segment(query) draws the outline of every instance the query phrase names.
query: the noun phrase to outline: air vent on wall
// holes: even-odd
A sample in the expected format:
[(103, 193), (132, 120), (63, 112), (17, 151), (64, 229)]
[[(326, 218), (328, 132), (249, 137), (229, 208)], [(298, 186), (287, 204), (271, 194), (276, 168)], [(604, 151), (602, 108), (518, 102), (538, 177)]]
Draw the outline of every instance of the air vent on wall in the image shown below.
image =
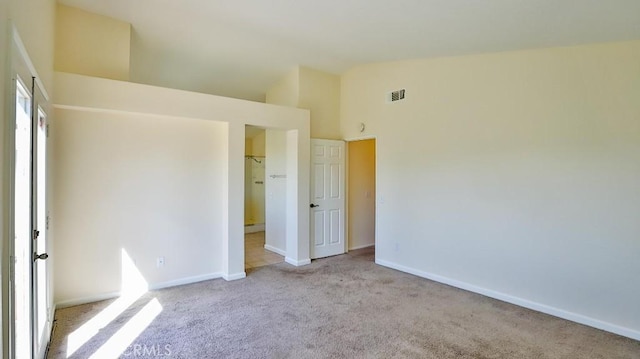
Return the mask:
[(394, 91), (389, 94), (389, 102), (393, 102), (397, 101), (402, 100), (405, 98), (405, 89), (401, 89), (401, 90)]

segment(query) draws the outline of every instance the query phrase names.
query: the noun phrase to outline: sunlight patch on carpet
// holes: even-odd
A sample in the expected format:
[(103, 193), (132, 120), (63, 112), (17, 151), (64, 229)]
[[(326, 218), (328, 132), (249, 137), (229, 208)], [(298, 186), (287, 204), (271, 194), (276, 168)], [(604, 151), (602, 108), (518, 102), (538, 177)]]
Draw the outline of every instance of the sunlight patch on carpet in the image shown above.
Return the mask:
[(115, 301), (99, 313), (70, 334), (67, 340), (67, 358), (71, 357), (78, 349), (96, 335), (101, 329), (105, 327), (114, 320), (148, 291), (148, 284), (124, 248), (122, 249), (121, 276), (121, 296)]
[(153, 321), (162, 311), (163, 308), (156, 297), (148, 303), (133, 317), (122, 327), (104, 344), (89, 358), (101, 358), (118, 357), (128, 349), (133, 342)]

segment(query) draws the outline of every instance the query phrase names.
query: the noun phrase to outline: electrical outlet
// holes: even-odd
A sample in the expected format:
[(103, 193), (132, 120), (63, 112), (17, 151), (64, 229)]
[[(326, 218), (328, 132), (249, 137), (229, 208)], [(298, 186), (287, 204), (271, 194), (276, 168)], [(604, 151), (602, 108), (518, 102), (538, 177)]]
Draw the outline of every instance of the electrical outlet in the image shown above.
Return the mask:
[(157, 267), (160, 268), (164, 267), (165, 262), (165, 258), (163, 257), (158, 257), (157, 260)]
[(399, 243), (397, 242), (395, 242), (394, 248), (396, 252), (398, 252), (400, 248)]

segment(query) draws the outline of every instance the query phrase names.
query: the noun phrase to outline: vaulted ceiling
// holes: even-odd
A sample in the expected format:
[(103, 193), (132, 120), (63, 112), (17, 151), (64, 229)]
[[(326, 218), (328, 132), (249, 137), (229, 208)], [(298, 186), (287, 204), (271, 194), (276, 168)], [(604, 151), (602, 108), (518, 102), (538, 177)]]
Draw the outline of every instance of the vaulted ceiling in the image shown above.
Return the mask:
[(155, 85), (260, 101), (264, 99), (264, 92), (294, 66), (301, 65), (336, 74), (360, 64), (405, 59), (448, 56), (544, 47), (564, 46), (588, 43), (640, 39), (640, 0), (316, 0), (59, 0), (64, 4), (129, 22), (133, 27), (131, 68), (133, 81)]

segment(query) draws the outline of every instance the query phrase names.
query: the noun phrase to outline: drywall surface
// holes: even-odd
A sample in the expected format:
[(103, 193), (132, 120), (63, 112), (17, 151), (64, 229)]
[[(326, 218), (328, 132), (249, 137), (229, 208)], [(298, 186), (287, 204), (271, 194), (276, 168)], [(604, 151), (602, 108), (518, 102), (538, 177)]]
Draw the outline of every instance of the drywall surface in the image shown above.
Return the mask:
[(251, 138), (245, 138), (245, 153), (250, 156), (256, 156), (252, 158), (245, 158), (245, 225), (250, 224), (265, 224), (265, 166), (266, 162), (265, 153), (265, 131), (262, 130)]
[[(252, 214), (251, 200), (252, 188), (252, 180), (251, 171), (252, 167), (251, 160), (245, 158), (245, 175), (244, 208), (244, 221), (245, 225), (252, 224), (251, 218)], [(253, 147), (253, 142), (251, 138), (245, 138), (245, 155), (251, 155)]]
[[(224, 176), (217, 169), (225, 163), (222, 138), (226, 135), (226, 128), (215, 121), (159, 118), (150, 116), (101, 113), (58, 109), (56, 113), (55, 178), (55, 210), (58, 220), (56, 231), (59, 240), (55, 246), (57, 260), (55, 265), (56, 301), (121, 291), (123, 278), (135, 276), (122, 260), (122, 250), (127, 253), (149, 286), (185, 278), (222, 273), (223, 206), (222, 197)], [(165, 265), (158, 267), (157, 259), (162, 257)]]
[(299, 68), (297, 67), (287, 73), (283, 79), (282, 79), (266, 92), (266, 96), (265, 103), (290, 107), (298, 107), (300, 86), (299, 83)]
[(311, 110), (311, 137), (325, 139), (341, 139), (340, 126), (340, 76), (304, 67), (298, 67), (291, 71), (279, 82), (266, 92), (266, 103)]
[[(9, 0), (9, 19), (18, 32), (28, 54), (47, 92), (51, 95), (53, 87), (53, 66), (55, 22), (55, 12), (56, 2), (53, 0)], [(2, 29), (3, 35), (6, 28)]]
[(58, 4), (57, 9), (55, 39), (56, 43), (55, 54), (55, 70), (58, 71), (119, 80), (129, 80), (129, 74), (131, 25), (118, 20), (84, 11), (79, 9)]
[[(55, 0), (0, 0), (0, 117), (2, 121), (0, 128), (0, 169), (2, 173), (0, 181), (0, 231), (2, 238), (0, 248), (0, 277), (2, 285), (2, 298), (0, 302), (2, 309), (2, 328), (0, 332), (2, 339), (0, 356), (9, 358), (9, 303), (8, 299), (9, 291), (9, 247), (12, 236), (8, 229), (10, 205), (9, 193), (10, 164), (7, 160), (13, 153), (7, 153), (6, 132), (6, 126), (16, 120), (9, 115), (11, 105), (8, 101), (6, 90), (9, 88), (11, 81), (8, 74), (12, 72), (12, 66), (10, 57), (14, 33), (16, 31), (32, 64), (37, 75), (48, 95), (52, 94), (53, 63), (55, 4)], [(49, 241), (54, 241), (53, 236), (49, 233)], [(47, 306), (52, 308), (52, 303), (48, 302)]]
[(304, 67), (299, 67), (299, 92), (298, 107), (311, 110), (311, 137), (322, 139), (341, 139), (340, 128), (340, 76), (327, 73)]
[(375, 140), (369, 138), (368, 140), (354, 141), (348, 142), (348, 234), (348, 246), (349, 250), (375, 245), (375, 200), (376, 196), (375, 187)]
[[(640, 262), (640, 127), (640, 41), (366, 65), (352, 69), (342, 77), (341, 126), (344, 138), (359, 137), (358, 122), (367, 124), (365, 135), (377, 135), (377, 262), (635, 338), (640, 340), (640, 288), (637, 284)], [(386, 99), (389, 91), (406, 88), (406, 100), (390, 103)]]
[[(4, 222), (5, 218), (5, 202), (4, 198), (5, 192), (5, 179), (8, 174), (6, 166), (4, 153), (5, 147), (5, 137), (4, 133), (5, 129), (5, 124), (9, 117), (7, 105), (7, 99), (5, 96), (5, 89), (7, 86), (6, 78), (7, 72), (7, 55), (9, 51), (9, 44), (6, 42), (9, 37), (7, 32), (8, 28), (8, 0), (0, 0), (0, 49), (2, 53), (0, 56), (0, 115), (2, 119), (2, 125), (0, 125), (0, 168), (2, 171), (2, 176), (0, 179), (0, 203), (3, 203), (0, 207), (0, 232), (2, 236), (2, 245), (0, 245), (0, 254), (4, 254), (5, 234)], [(4, 276), (4, 272), (0, 272), (0, 277)], [(5, 257), (0, 255), (0, 261)]]
[(251, 154), (255, 156), (265, 156), (265, 150), (266, 132), (262, 131), (256, 135), (252, 138), (252, 149)]
[(253, 140), (250, 138), (245, 138), (245, 155), (251, 155), (253, 151)]
[[(222, 207), (221, 212), (205, 209), (197, 218), (208, 218), (213, 228), (210, 233), (216, 233), (216, 226), (220, 223), (220, 239), (213, 237), (208, 239), (220, 244), (221, 255), (199, 250), (197, 255), (183, 254), (191, 261), (202, 261), (204, 256), (211, 255), (205, 259), (213, 263), (211, 267), (179, 267), (181, 272), (158, 276), (152, 272), (145, 277), (145, 266), (157, 260), (156, 253), (148, 252), (140, 253), (144, 258), (131, 258), (136, 263), (142, 263), (139, 269), (151, 288), (182, 283), (211, 277), (216, 274), (209, 271), (220, 267), (218, 274), (228, 280), (244, 278), (244, 222), (243, 200), (244, 188), (245, 125), (281, 129), (287, 131), (287, 160), (286, 173), (289, 181), (286, 190), (286, 223), (287, 257), (292, 264), (301, 265), (309, 262), (308, 194), (309, 182), (309, 112), (303, 110), (132, 83), (65, 73), (56, 73), (55, 82), (56, 96), (55, 101), (57, 112), (65, 114), (78, 112), (90, 114), (147, 118), (171, 121), (211, 121), (219, 123), (215, 138), (209, 138), (216, 153), (201, 153), (202, 147), (195, 150), (187, 146), (187, 140), (161, 153), (171, 158), (186, 156), (203, 159), (202, 168), (192, 170), (187, 181), (200, 174), (206, 177), (210, 165), (214, 167), (215, 175), (208, 184), (214, 192), (220, 187), (220, 197), (215, 199)], [(119, 279), (119, 273), (110, 273), (104, 287), (91, 286), (90, 290), (84, 290), (84, 284), (78, 282), (78, 291), (72, 293), (69, 288), (56, 286), (56, 299), (67, 304), (93, 300), (107, 296)], [(164, 202), (155, 207), (154, 212), (171, 216), (176, 213), (171, 202)], [(135, 151), (128, 155), (119, 151), (120, 142), (111, 140), (103, 151), (108, 151), (109, 146), (124, 156), (123, 161), (128, 161), (127, 157), (140, 157)], [(150, 172), (162, 174), (174, 163), (165, 164), (162, 157), (152, 164), (162, 167), (158, 169), (150, 165)], [(85, 197), (74, 197), (73, 204), (57, 204), (70, 199), (57, 197), (56, 205), (81, 207)], [(64, 181), (74, 168), (63, 169), (55, 168), (55, 178)], [(147, 225), (167, 226), (166, 217), (148, 218)], [(138, 249), (150, 244), (135, 236), (140, 232), (131, 232), (127, 243), (142, 243)], [(114, 227), (130, 225), (127, 218), (111, 217), (117, 220), (110, 224)], [(100, 149), (101, 143), (84, 142), (87, 152)], [(56, 248), (80, 239), (63, 236)], [(78, 252), (70, 251), (65, 263), (78, 261)], [(89, 200), (98, 202), (109, 192), (99, 192)], [(181, 185), (190, 185), (181, 181), (170, 182), (176, 185), (175, 193), (181, 193)], [(150, 196), (137, 199), (144, 210)], [(76, 155), (68, 153), (56, 155), (59, 161)], [(137, 186), (147, 186), (155, 191), (154, 186), (138, 179)], [(187, 208), (193, 197), (183, 195), (184, 204)], [(161, 181), (158, 185), (160, 193), (170, 185)], [(82, 121), (69, 121), (71, 127), (81, 125)], [(114, 159), (104, 171), (119, 164)], [(84, 240), (97, 242), (102, 240), (84, 236)], [(204, 197), (193, 200), (197, 206)], [(159, 143), (150, 139), (152, 147)], [(73, 221), (69, 217), (57, 221)], [(165, 269), (171, 265), (166, 258)], [(212, 156), (206, 160), (199, 156)], [(196, 140), (193, 146), (203, 143)], [(220, 257), (220, 265), (214, 263)], [(89, 229), (99, 228), (97, 224)], [(82, 266), (75, 270), (82, 271)], [(127, 176), (120, 178), (125, 181)]]
[(265, 214), (266, 218), (265, 245), (266, 248), (281, 254), (286, 252), (286, 188), (287, 178), (282, 177), (286, 172), (287, 163), (286, 132), (279, 130), (266, 130), (266, 144), (265, 148), (267, 156), (267, 160), (265, 170)]
[(7, 23), (8, 19), (8, 0), (0, 0), (0, 106), (0, 117), (3, 125), (0, 125), (0, 170), (2, 173), (0, 180), (0, 283), (2, 283), (0, 288), (0, 316), (2, 319), (0, 329), (0, 352), (4, 358), (9, 355), (8, 346), (4, 344), (9, 342), (8, 338), (9, 328), (8, 309), (9, 311), (8, 300), (9, 288), (7, 279), (10, 274), (9, 263), (5, 258), (9, 247), (9, 240), (11, 236), (7, 233), (5, 225), (5, 219), (9, 211), (6, 198), (7, 179), (9, 173), (8, 168), (8, 164), (5, 160), (5, 124), (9, 117), (6, 104), (5, 91), (6, 81), (5, 77), (7, 72), (6, 56), (9, 47), (6, 41), (8, 37), (7, 31), (8, 27)]

